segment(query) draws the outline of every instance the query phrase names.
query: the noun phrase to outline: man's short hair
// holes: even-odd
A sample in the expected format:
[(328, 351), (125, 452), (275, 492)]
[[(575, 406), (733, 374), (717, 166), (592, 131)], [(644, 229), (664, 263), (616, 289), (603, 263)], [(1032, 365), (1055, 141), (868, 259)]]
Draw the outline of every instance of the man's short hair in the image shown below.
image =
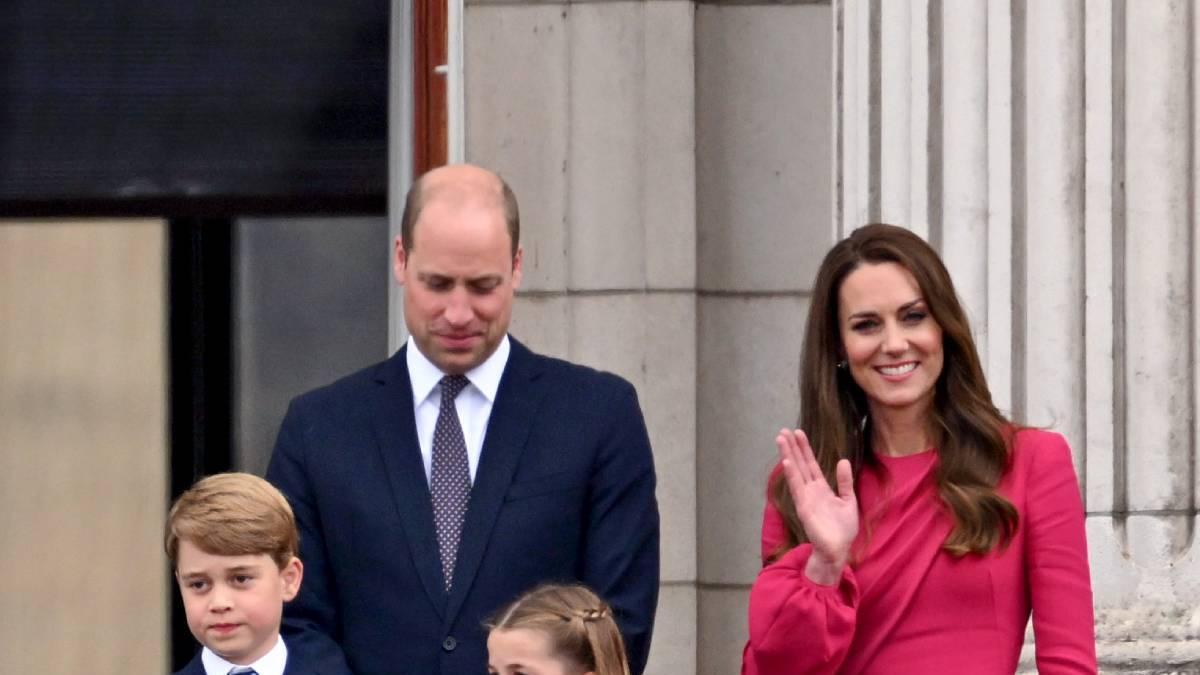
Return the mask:
[(212, 555), (233, 556), (267, 554), (282, 570), (298, 553), (298, 535), (293, 511), (282, 493), (264, 479), (248, 473), (223, 473), (207, 477), (199, 481), (179, 497), (171, 508), (166, 522), (164, 547), (173, 567), (177, 566), (180, 541), (187, 540), (203, 551)]
[[(406, 195), (405, 206), (402, 216), (400, 233), (405, 254), (412, 252), (414, 227), (425, 205), (426, 196), (423, 184), (428, 172), (413, 182)], [(511, 244), (511, 255), (515, 257), (519, 244), (520, 226), (519, 209), (515, 194), (505, 180), (497, 174), (493, 174), (499, 182), (502, 197), (505, 222)]]

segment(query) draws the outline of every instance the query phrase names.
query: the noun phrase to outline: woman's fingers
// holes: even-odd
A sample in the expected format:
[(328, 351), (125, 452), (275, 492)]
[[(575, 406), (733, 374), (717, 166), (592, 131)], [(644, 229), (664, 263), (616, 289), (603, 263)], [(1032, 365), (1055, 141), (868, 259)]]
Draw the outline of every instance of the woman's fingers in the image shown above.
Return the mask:
[[(793, 494), (794, 501), (799, 502), (807, 490), (812, 489), (829, 488), (806, 434), (800, 429), (782, 429), (776, 438), (783, 472)], [(841, 499), (855, 501), (852, 471), (849, 460), (843, 459), (837, 463), (835, 472), (837, 494)]]
[(805, 483), (809, 483), (812, 479), (812, 475), (809, 471), (809, 467), (808, 462), (804, 461), (804, 454), (791, 431), (786, 430), (780, 435), (784, 436), (784, 441), (788, 450), (788, 459), (792, 460), (792, 464), (796, 465), (796, 470)]
[(806, 483), (799, 474), (794, 463), (790, 460), (783, 460), (782, 465), (784, 473), (784, 477), (787, 482), (794, 503), (800, 503), (804, 499), (806, 488)]
[(782, 431), (781, 433), (777, 435), (775, 440), (781, 462), (791, 460), (792, 456), (789, 445), (789, 440)]
[(805, 469), (801, 456), (790, 431), (785, 429), (780, 432), (776, 439), (776, 443), (779, 448), (781, 460), (787, 460), (798, 470), (799, 476), (807, 481), (809, 478)]
[(805, 464), (806, 471), (811, 480), (824, 480), (824, 475), (818, 462), (816, 461), (815, 454), (809, 442), (806, 434), (800, 428), (793, 431), (793, 436), (800, 453), (801, 459)]
[(839, 496), (844, 500), (855, 502), (855, 498), (852, 471), (849, 460), (845, 459), (838, 460), (836, 468), (836, 475), (838, 491)]
[(793, 494), (794, 501), (798, 501), (799, 495), (803, 493), (805, 480), (800, 469), (800, 465), (790, 442), (790, 434), (781, 433), (777, 436), (776, 441), (780, 456), (782, 469), (790, 490)]

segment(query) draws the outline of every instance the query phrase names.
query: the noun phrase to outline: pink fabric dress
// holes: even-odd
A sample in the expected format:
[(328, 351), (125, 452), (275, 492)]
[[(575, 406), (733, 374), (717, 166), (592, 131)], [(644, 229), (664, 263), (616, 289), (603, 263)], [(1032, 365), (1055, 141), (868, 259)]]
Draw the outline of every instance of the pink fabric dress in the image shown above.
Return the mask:
[[(750, 592), (749, 641), (743, 655), (742, 675), (786, 675), (814, 673), (876, 674), (961, 673), (984, 675), (1014, 673), (1031, 610), (1039, 675), (1096, 673), (1093, 611), (1082, 502), (1068, 446), (1059, 434), (1025, 429), (1016, 435), (1012, 467), (997, 488), (1019, 510), (1019, 529), (1009, 545), (985, 555), (954, 556), (940, 549), (953, 524), (932, 483), (938, 455), (933, 450), (901, 458), (880, 457), (881, 466), (864, 468), (856, 483), (861, 519), (858, 545), (868, 542), (860, 563), (846, 569), (837, 586), (821, 586), (809, 580), (803, 571), (812, 546), (801, 544), (762, 569)], [(779, 512), (767, 501), (761, 542), (764, 559), (784, 540), (785, 528)]]

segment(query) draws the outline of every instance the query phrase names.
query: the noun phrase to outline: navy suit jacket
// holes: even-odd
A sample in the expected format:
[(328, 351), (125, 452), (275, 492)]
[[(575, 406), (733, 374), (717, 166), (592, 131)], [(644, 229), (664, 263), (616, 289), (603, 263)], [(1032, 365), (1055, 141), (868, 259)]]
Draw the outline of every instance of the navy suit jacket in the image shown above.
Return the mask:
[(174, 673), (174, 675), (207, 675), (201, 659), (201, 652), (197, 651), (195, 655), (184, 668)]
[(283, 423), (266, 477), (287, 495), (296, 513), (305, 573), (299, 597), (285, 607), (283, 631), (291, 654), (324, 662), (341, 654), (354, 675), (432, 674), (453, 675), (487, 672), (485, 619), (528, 589), (547, 581), (579, 581), (593, 588), (612, 605), (625, 638), (634, 674), (642, 672), (648, 652), (659, 584), (659, 528), (653, 460), (635, 388), (617, 376), (535, 354), (514, 340), (492, 409), (463, 528), (451, 593), (444, 590), (429, 489), (415, 429), (413, 397), (403, 348), (386, 361), (293, 400)]
[[(289, 647), (289, 652), (283, 673), (287, 675), (331, 675), (337, 672), (336, 668), (331, 666), (320, 667), (316, 664), (300, 664), (293, 657)], [(185, 667), (178, 671), (173, 675), (206, 675), (201, 655), (203, 650), (199, 650)]]

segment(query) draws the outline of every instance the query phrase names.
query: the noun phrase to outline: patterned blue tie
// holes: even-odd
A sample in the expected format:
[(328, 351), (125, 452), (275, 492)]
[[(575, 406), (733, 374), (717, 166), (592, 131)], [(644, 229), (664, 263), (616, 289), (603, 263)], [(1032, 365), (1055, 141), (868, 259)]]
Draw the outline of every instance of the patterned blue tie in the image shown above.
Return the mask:
[(455, 398), (469, 382), (465, 376), (445, 376), (441, 381), (441, 401), (432, 443), (431, 481), (430, 485), (434, 519), (442, 566), (445, 589), (449, 592), (471, 488), (468, 460), (464, 436), (455, 405)]
[(250, 667), (244, 666), (242, 667), (236, 667), (230, 670), (228, 675), (258, 675), (257, 671)]

